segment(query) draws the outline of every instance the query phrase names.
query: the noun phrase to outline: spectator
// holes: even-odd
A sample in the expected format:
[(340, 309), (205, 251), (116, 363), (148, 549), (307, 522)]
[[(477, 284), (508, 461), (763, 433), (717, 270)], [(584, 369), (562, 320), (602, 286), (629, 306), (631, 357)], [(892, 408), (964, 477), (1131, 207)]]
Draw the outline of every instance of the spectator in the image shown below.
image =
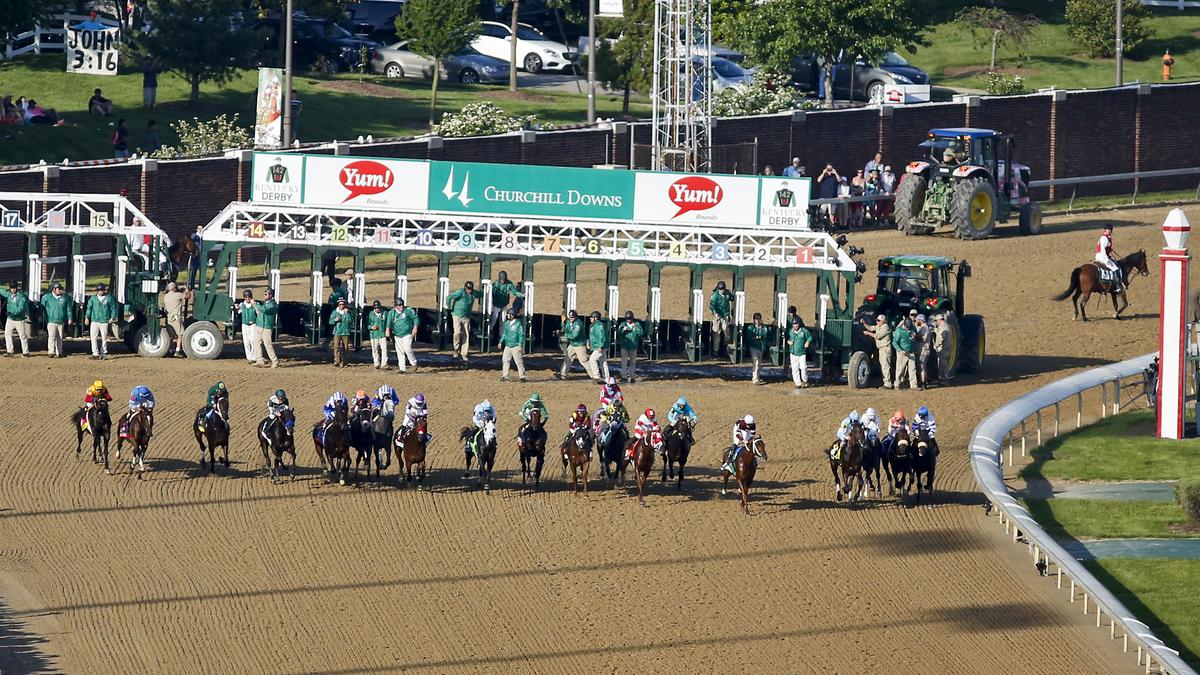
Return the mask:
[[(872, 170), (867, 178), (864, 188), (864, 195), (868, 196), (883, 194), (882, 182), (878, 170)], [(864, 208), (868, 216), (874, 221), (880, 220), (880, 203), (873, 200), (864, 202)]]
[[(831, 199), (838, 197), (838, 187), (841, 177), (831, 164), (827, 164), (815, 181), (818, 199)], [(821, 210), (832, 218), (835, 212), (834, 204), (821, 204)]]
[(775, 174), (772, 166), (768, 164), (763, 166), (762, 173), (763, 176), (774, 176)]
[(934, 317), (935, 325), (933, 332), (933, 347), (937, 357), (939, 386), (947, 386), (950, 380), (949, 371), (949, 360), (952, 336), (944, 314), (939, 314)]
[(128, 129), (126, 120), (123, 118), (118, 120), (116, 129), (114, 131), (111, 139), (115, 158), (120, 159), (126, 159), (129, 157), (128, 142)]
[(890, 165), (885, 165), (881, 174), (881, 178), (883, 189), (886, 194), (890, 194), (894, 193), (896, 185), (896, 177)]
[(59, 126), (63, 125), (63, 121), (58, 118), (55, 109), (44, 109), (34, 99), (29, 99), (27, 103), (24, 107), (24, 118), (27, 124), (41, 124)]
[(12, 100), (12, 95), (5, 95), (0, 102), (0, 123), (5, 124), (22, 124), (24, 120), (22, 112)]
[(882, 171), (885, 165), (883, 164), (881, 152), (876, 152), (872, 160), (868, 161), (865, 166), (863, 173), (869, 175), (871, 171)]
[(805, 167), (801, 166), (800, 161), (798, 157), (793, 157), (790, 165), (784, 168), (782, 176), (792, 178), (804, 176), (806, 172)]
[(156, 120), (148, 120), (143, 143), (143, 151), (148, 155), (153, 153), (162, 147), (161, 141), (156, 126)]
[(142, 64), (143, 84), (143, 105), (145, 109), (149, 110), (154, 108), (156, 104), (157, 81), (157, 77), (161, 70), (149, 57), (145, 57)]
[[(836, 205), (836, 216), (834, 220), (834, 224), (843, 227), (847, 227), (849, 223), (849, 214), (848, 203), (844, 201)], [(838, 180), (836, 197), (843, 200), (848, 199), (851, 195), (851, 188), (846, 176), (841, 176)]]
[(88, 103), (88, 108), (89, 114), (96, 114), (104, 116), (112, 116), (112, 101), (103, 96), (101, 88), (96, 88)]

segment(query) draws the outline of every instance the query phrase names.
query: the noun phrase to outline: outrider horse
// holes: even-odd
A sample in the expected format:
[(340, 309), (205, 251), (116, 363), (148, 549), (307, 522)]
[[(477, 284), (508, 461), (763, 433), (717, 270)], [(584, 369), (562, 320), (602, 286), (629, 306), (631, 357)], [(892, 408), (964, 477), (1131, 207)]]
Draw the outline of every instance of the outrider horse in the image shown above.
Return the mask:
[(406, 475), (406, 482), (413, 482), (413, 469), (417, 466), (417, 490), (423, 489), (423, 480), (425, 476), (427, 444), (426, 440), (427, 418), (419, 416), (408, 430), (402, 429), (396, 433), (394, 440), (397, 456), (402, 460), (402, 469)]
[(348, 403), (343, 401), (335, 408), (332, 420), (321, 420), (314, 425), (312, 436), (316, 452), (326, 473), (331, 477), (336, 473), (340, 474), (338, 483), (345, 485), (348, 477), (351, 460), (350, 455), (348, 420)]
[[(913, 481), (917, 487), (916, 502), (920, 503), (923, 489), (929, 491), (931, 501), (933, 497), (933, 487), (936, 469), (937, 458), (939, 451), (936, 441), (931, 437), (926, 429), (921, 429), (916, 433), (915, 446), (915, 454), (912, 459)], [(924, 473), (927, 477), (923, 486), (921, 478)]]
[[(734, 472), (738, 485), (741, 505), (746, 515), (750, 514), (748, 503), (748, 497), (756, 471), (758, 459), (768, 460), (763, 439), (757, 436), (749, 442), (749, 452), (744, 451), (737, 453), (733, 461), (734, 467)], [(727, 494), (728, 479), (731, 474), (727, 470), (723, 470), (723, 479), (722, 496)]]
[(109, 474), (109, 446), (112, 424), (107, 401), (101, 399), (88, 409), (81, 408), (70, 417), (77, 437), (77, 445), (76, 452), (78, 456), (82, 449), (82, 439), (85, 431), (84, 423), (86, 420), (86, 430), (92, 437), (92, 463), (99, 463), (102, 454), (105, 472)]
[[(229, 402), (227, 397), (223, 395), (214, 400), (212, 412), (206, 416), (204, 407), (200, 409), (195, 416), (193, 428), (195, 438), (200, 448), (200, 464), (203, 468), (207, 461), (211, 474), (215, 471), (216, 460), (215, 453), (216, 446), (221, 446), (224, 452), (221, 462), (227, 469), (230, 465), (229, 454), (229, 440), (230, 434), (229, 413)], [(205, 454), (206, 450), (209, 456), (206, 461)]]
[(291, 409), (287, 408), (274, 418), (270, 417), (264, 418), (258, 425), (258, 436), (265, 464), (268, 468), (272, 484), (277, 483), (278, 473), (284, 468), (283, 453), (290, 453), (292, 457), (292, 463), (289, 473), (293, 479), (295, 475), (296, 455), (294, 436), (295, 416)]
[(200, 254), (200, 250), (190, 236), (183, 236), (170, 244), (167, 249), (167, 255), (170, 265), (170, 281), (178, 281), (178, 277), (181, 271), (189, 268)]
[[(519, 440), (520, 460), (522, 468), (522, 480), (523, 486), (532, 477), (535, 489), (540, 488), (540, 476), (544, 465), (547, 437), (540, 411), (535, 409), (531, 411), (529, 421), (519, 432)], [(531, 468), (529, 463), (536, 459), (535, 467)]]
[[(601, 463), (601, 473), (607, 479), (611, 480), (620, 477), (623, 483), (625, 466), (624, 452), (628, 442), (628, 429), (621, 419), (613, 419), (601, 432), (598, 452)], [(615, 468), (610, 466), (616, 464)]]
[[(835, 493), (837, 501), (841, 501), (844, 494), (851, 501), (856, 501), (861, 497), (864, 487), (864, 479), (862, 471), (863, 452), (867, 443), (864, 427), (859, 423), (853, 423), (851, 427), (847, 439), (841, 445), (840, 457), (830, 457), (829, 462), (835, 483)], [(857, 481), (857, 491), (852, 487)]]
[(470, 478), (470, 469), (473, 458), (478, 457), (479, 467), (477, 479), (477, 487), (482, 487), (485, 491), (490, 489), (490, 480), (497, 451), (496, 421), (488, 419), (482, 428), (474, 427), (464, 427), (460, 433), (460, 441), (464, 442), (465, 465), (464, 478)]
[(573, 486), (573, 494), (578, 494), (580, 473), (582, 473), (584, 496), (588, 494), (588, 483), (591, 458), (595, 443), (595, 435), (588, 424), (583, 424), (573, 431), (563, 442), (560, 447), (563, 457), (564, 477), (568, 464), (571, 470)]
[[(1086, 314), (1086, 305), (1092, 294), (1097, 292), (1109, 294), (1113, 305), (1115, 319), (1120, 319), (1120, 315), (1128, 306), (1127, 294), (1118, 280), (1101, 281), (1100, 267), (1095, 262), (1088, 262), (1074, 269), (1071, 274), (1069, 288), (1052, 299), (1056, 301), (1063, 301), (1070, 295), (1074, 308), (1074, 319), (1088, 320)], [(1141, 276), (1148, 276), (1147, 256), (1143, 249), (1119, 259), (1118, 263), (1127, 287), (1132, 283), (1135, 270)], [(1119, 295), (1121, 302), (1120, 308), (1116, 303)]]
[[(644, 494), (645, 486), (653, 466), (655, 452), (659, 449), (655, 447), (645, 439), (634, 439), (631, 443), (632, 452), (630, 454), (635, 473), (635, 478), (638, 490), (639, 504), (645, 507)], [(623, 462), (621, 469), (622, 480), (625, 466)]]
[(694, 441), (693, 434), (694, 423), (691, 418), (681, 417), (676, 423), (668, 426), (664, 432), (664, 441), (665, 447), (662, 477), (664, 483), (669, 477), (675, 478), (674, 465), (679, 464), (677, 489), (681, 489), (684, 476), (684, 468), (687, 462)]
[(151, 416), (147, 410), (139, 407), (132, 413), (125, 425), (125, 434), (118, 434), (117, 455), (118, 462), (120, 461), (121, 451), (124, 441), (128, 438), (132, 447), (132, 456), (130, 460), (131, 473), (136, 471), (139, 480), (146, 469), (145, 459), (151, 435)]
[(890, 494), (894, 494), (898, 491), (902, 497), (907, 494), (908, 490), (915, 478), (912, 468), (912, 459), (911, 436), (907, 425), (903, 425), (896, 431), (891, 444), (891, 459), (890, 463), (892, 475), (894, 482), (894, 488)]

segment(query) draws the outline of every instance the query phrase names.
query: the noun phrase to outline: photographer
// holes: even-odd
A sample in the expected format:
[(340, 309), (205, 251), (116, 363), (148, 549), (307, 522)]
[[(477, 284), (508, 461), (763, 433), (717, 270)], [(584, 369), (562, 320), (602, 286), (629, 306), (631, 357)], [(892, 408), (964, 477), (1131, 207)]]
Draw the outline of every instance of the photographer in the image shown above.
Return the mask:
[[(818, 199), (832, 199), (838, 197), (838, 190), (841, 177), (831, 164), (827, 164), (815, 180), (817, 187), (817, 195)], [(835, 215), (835, 204), (821, 204), (821, 211), (832, 221)]]

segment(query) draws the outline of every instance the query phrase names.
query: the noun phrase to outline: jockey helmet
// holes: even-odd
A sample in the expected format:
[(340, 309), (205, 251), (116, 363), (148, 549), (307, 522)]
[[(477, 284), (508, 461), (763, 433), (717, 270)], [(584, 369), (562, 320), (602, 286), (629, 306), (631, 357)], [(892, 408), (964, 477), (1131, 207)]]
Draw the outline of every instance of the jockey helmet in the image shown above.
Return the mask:
[(1113, 228), (1114, 227), (1110, 224), (1106, 224), (1103, 228), (1103, 232), (1110, 233), (1112, 232)]
[(905, 413), (903, 412), (904, 411), (899, 409), (894, 413), (893, 418), (899, 418), (901, 419), (906, 417)]
[(852, 410), (848, 417), (851, 422), (860, 422), (860, 413), (856, 410)]
[(134, 392), (137, 396), (142, 397), (150, 394), (150, 391), (148, 387), (144, 385), (139, 385), (135, 388)]
[(654, 419), (656, 415), (655, 411), (651, 408), (647, 408), (644, 412), (645, 416), (649, 419)]
[(101, 389), (105, 388), (105, 387), (104, 383), (100, 380), (96, 380), (92, 385), (93, 388), (97, 389)]
[(389, 397), (394, 394), (394, 389), (388, 384), (383, 384), (378, 388), (377, 394), (381, 397)]
[(287, 398), (286, 393), (283, 389), (277, 389), (275, 393), (275, 398), (282, 400)]
[(415, 401), (419, 404), (424, 404), (425, 402), (425, 398), (422, 393), (418, 393), (414, 398)]
[(226, 389), (226, 384), (222, 381), (218, 381), (216, 384), (217, 389), (222, 391)]
[(588, 411), (586, 405), (580, 402), (575, 409), (575, 413), (582, 413), (586, 414)]
[(725, 290), (726, 286), (725, 282), (722, 280), (717, 282), (715, 291), (716, 290)]
[(864, 416), (868, 418), (874, 418), (878, 415), (873, 407), (868, 407), (864, 413)]
[(748, 414), (744, 417), (744, 421), (747, 426), (751, 427), (755, 426), (755, 420), (753, 416)]
[(367, 394), (363, 388), (359, 388), (355, 393), (355, 398), (358, 399), (366, 398)]
[(335, 391), (332, 396), (332, 400), (336, 402), (340, 402), (345, 400), (344, 395), (339, 391)]
[(536, 392), (531, 395), (530, 400), (533, 401), (541, 401), (541, 398), (539, 393)]
[(634, 320), (635, 317), (634, 314), (631, 310), (627, 310), (624, 315), (626, 320)]
[(610, 375), (607, 379), (606, 381), (606, 385), (610, 387), (615, 387), (617, 383), (616, 382), (616, 378)]
[(925, 406), (920, 406), (917, 412), (918, 416), (924, 417), (929, 415), (929, 409)]
[(675, 402), (675, 406), (681, 409), (686, 408), (688, 404), (687, 398), (682, 396)]
[(491, 400), (486, 399), (480, 404), (485, 408), (490, 409), (493, 407), (490, 401)]

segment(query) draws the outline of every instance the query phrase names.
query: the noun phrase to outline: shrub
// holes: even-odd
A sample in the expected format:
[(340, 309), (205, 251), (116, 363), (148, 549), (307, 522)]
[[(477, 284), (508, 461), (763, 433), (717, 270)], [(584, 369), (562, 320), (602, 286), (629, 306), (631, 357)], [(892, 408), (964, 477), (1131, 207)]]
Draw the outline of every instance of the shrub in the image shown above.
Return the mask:
[(1200, 479), (1186, 479), (1178, 482), (1175, 490), (1177, 499), (1180, 505), (1190, 518), (1193, 523), (1200, 524)]
[[(511, 116), (492, 102), (484, 101), (465, 105), (460, 112), (444, 112), (441, 122), (433, 125), (432, 132), (443, 137), (463, 137), (501, 134), (528, 128), (538, 127), (536, 115), (518, 116)], [(540, 128), (547, 129), (549, 125), (541, 125)]]
[(238, 124), (238, 114), (228, 116), (222, 115), (211, 120), (202, 121), (194, 117), (192, 121), (182, 120), (171, 125), (179, 139), (178, 146), (164, 146), (151, 155), (155, 158), (172, 159), (202, 157), (218, 155), (227, 150), (253, 147), (253, 140), (249, 132)]
[[(1066, 17), (1068, 34), (1077, 45), (1085, 50), (1093, 58), (1112, 58), (1115, 53), (1115, 17), (1116, 5), (1114, 0), (1068, 0), (1066, 7)], [(1149, 10), (1138, 0), (1123, 0), (1123, 29), (1124, 53), (1128, 54), (1153, 36), (1153, 30), (1146, 22), (1150, 15)]]
[(742, 87), (733, 87), (726, 89), (713, 99), (712, 108), (713, 115), (721, 117), (769, 114), (789, 110), (796, 106), (796, 93), (787, 77), (775, 74), (764, 74), (754, 78), (749, 85)]
[(1007, 75), (995, 72), (989, 72), (987, 80), (987, 92), (991, 95), (1012, 95), (1025, 93), (1026, 90), (1024, 78), (1014, 75)]

